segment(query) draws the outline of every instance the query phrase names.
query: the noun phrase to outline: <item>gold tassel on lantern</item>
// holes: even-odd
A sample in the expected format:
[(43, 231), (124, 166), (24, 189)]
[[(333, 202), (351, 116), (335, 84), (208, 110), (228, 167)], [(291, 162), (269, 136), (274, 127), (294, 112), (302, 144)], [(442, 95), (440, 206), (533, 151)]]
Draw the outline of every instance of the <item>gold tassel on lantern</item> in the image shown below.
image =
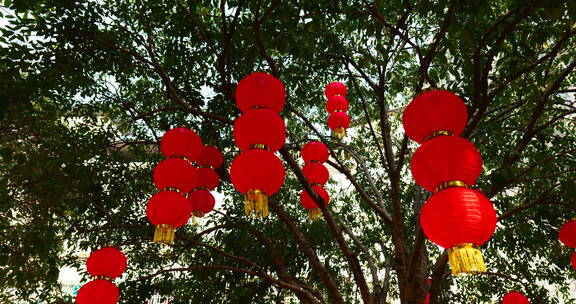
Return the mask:
[(335, 136), (340, 139), (344, 138), (346, 133), (345, 130), (345, 128), (341, 127), (337, 127), (336, 129), (335, 127), (334, 134)]
[(260, 218), (266, 218), (268, 215), (268, 196), (259, 190), (255, 189), (253, 190), (249, 190), (245, 195), (245, 215)]
[(157, 242), (162, 243), (169, 245), (173, 245), (174, 243), (174, 238), (175, 230), (173, 226), (166, 224), (161, 224), (157, 226), (156, 227), (153, 242)]
[(312, 208), (310, 209), (309, 210), (309, 219), (311, 219), (313, 221), (320, 219), (322, 216), (321, 210), (318, 208)]
[(448, 250), (449, 254), (449, 262), (451, 266), (451, 272), (453, 275), (457, 275), (461, 273), (468, 273), (473, 274), (478, 273), (482, 273), (486, 272), (486, 267), (482, 255), (480, 251), (477, 247), (470, 243), (464, 243), (451, 248)]

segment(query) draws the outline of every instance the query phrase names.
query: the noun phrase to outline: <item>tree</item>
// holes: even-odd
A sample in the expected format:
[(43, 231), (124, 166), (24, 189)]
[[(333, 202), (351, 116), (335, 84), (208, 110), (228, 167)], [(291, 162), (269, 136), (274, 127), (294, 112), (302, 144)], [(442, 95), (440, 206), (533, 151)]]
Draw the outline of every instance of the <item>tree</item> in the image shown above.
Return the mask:
[[(0, 285), (30, 302), (45, 301), (64, 303), (57, 282), (59, 266), (83, 267), (72, 253), (114, 242), (129, 256), (129, 271), (120, 285), (123, 303), (140, 303), (155, 291), (174, 296), (174, 303), (388, 303), (395, 299), (403, 303), (422, 303), (428, 291), (431, 303), (486, 303), (512, 289), (523, 291), (536, 303), (576, 303), (568, 285), (576, 276), (569, 266), (569, 251), (556, 241), (558, 227), (576, 213), (576, 173), (575, 37), (576, 2), (548, 0), (440, 1), (245, 1), (123, 0), (119, 1), (5, 0), (2, 12), (1, 60), (0, 227), (2, 258)], [(401, 131), (401, 112), (410, 100), (428, 86), (452, 91), (465, 100), (470, 116), (464, 135), (478, 147), (484, 159), (484, 171), (477, 184), (496, 206), (500, 221), (494, 237), (482, 249), (490, 271), (483, 275), (450, 277), (446, 253), (426, 240), (418, 221), (419, 211), (428, 194), (414, 183), (409, 172), (409, 159), (416, 146)], [(283, 113), (290, 135), (280, 153), (289, 172), (284, 186), (270, 201), (271, 217), (265, 221), (243, 217), (240, 196), (229, 183), (228, 168), (237, 151), (231, 138), (231, 123), (240, 114), (233, 103), (236, 82), (256, 70), (271, 72), (284, 82), (289, 96)], [(201, 226), (187, 226), (177, 231), (177, 243), (168, 251), (150, 242), (153, 229), (145, 220), (144, 205), (153, 192), (151, 169), (161, 158), (156, 148), (162, 132), (179, 125), (188, 125), (226, 154), (225, 166), (219, 171), (224, 204)], [(299, 193), (306, 184), (297, 161), (302, 144), (316, 138), (331, 148), (331, 165), (343, 178), (329, 187), (334, 203), (321, 207), (325, 220), (310, 223), (299, 203)], [(325, 125), (323, 87), (334, 79), (348, 84), (353, 128), (341, 142), (330, 136)]]

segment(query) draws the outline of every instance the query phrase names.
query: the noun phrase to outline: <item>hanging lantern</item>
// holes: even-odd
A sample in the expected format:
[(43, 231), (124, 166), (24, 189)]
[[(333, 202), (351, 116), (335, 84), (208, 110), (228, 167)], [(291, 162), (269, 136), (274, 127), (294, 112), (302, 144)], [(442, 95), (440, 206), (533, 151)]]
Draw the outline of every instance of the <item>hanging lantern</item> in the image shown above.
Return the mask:
[(245, 112), (235, 120), (233, 130), (234, 139), (237, 146), (243, 151), (255, 148), (265, 149), (274, 152), (280, 149), (285, 142), (286, 134), (286, 128), (283, 119), (276, 113), (270, 110), (264, 109), (257, 109)]
[(215, 199), (213, 195), (207, 190), (203, 189), (199, 189), (189, 193), (187, 199), (191, 206), (192, 214), (197, 217), (204, 217), (204, 215), (212, 211), (215, 205)]
[(572, 254), (571, 259), (571, 263), (573, 268), (576, 269), (576, 252)]
[(97, 279), (87, 283), (79, 289), (76, 298), (76, 304), (117, 304), (119, 297), (119, 291), (117, 287), (111, 282), (107, 280), (103, 279)]
[(404, 111), (402, 121), (407, 136), (418, 143), (422, 143), (429, 138), (438, 135), (452, 135), (457, 136), (461, 134), (466, 125), (468, 117), (466, 106), (460, 98), (451, 92), (443, 90), (433, 90), (421, 94), (415, 97), (406, 108)]
[(282, 110), (285, 102), (285, 88), (282, 82), (270, 74), (259, 72), (255, 72), (240, 80), (236, 89), (236, 106), (243, 112), (253, 109), (260, 108), (268, 109), (278, 113)]
[(127, 258), (120, 250), (114, 247), (103, 247), (91, 253), (86, 262), (87, 271), (92, 276), (98, 278), (114, 279), (120, 276), (127, 269)]
[(327, 169), (323, 164), (319, 163), (312, 162), (305, 165), (302, 169), (303, 174), (311, 185), (318, 185), (322, 186), (325, 185), (329, 178), (329, 173)]
[(416, 151), (411, 160), (411, 171), (415, 181), (425, 189), (431, 192), (437, 191), (446, 186), (471, 186), (475, 183), (482, 170), (482, 158), (475, 146), (464, 138), (452, 136), (439, 136), (422, 144)]
[(197, 169), (198, 174), (198, 178), (196, 183), (194, 187), (192, 188), (197, 189), (202, 189), (213, 190), (218, 186), (219, 182), (219, 175), (213, 169), (206, 167), (202, 167)]
[(149, 200), (146, 209), (146, 213), (149, 220), (156, 228), (156, 229), (153, 241), (168, 244), (170, 245), (174, 243), (174, 230), (184, 225), (190, 217), (191, 211), (191, 207), (184, 196), (176, 192), (170, 191), (164, 191), (156, 194)]
[(197, 169), (184, 159), (176, 158), (169, 158), (159, 163), (155, 168), (153, 174), (153, 179), (156, 186), (160, 191), (168, 190), (179, 191), (186, 193), (190, 191), (197, 182)]
[(560, 229), (559, 232), (559, 238), (561, 242), (570, 248), (576, 248), (576, 220), (571, 220), (563, 225)]
[(493, 206), (487, 198), (478, 192), (464, 187), (450, 187), (432, 195), (421, 209), (420, 223), (426, 236), (433, 242), (449, 251), (449, 260), (453, 274), (466, 273), (478, 273), (487, 271), (480, 251), (477, 247), (489, 240), (496, 228), (497, 217)]
[(241, 153), (233, 160), (230, 170), (230, 179), (236, 189), (245, 195), (245, 214), (251, 216), (264, 218), (268, 216), (268, 196), (272, 195), (278, 191), (284, 182), (285, 174), (284, 167), (281, 160), (272, 152), (260, 149), (252, 149)]
[[(301, 203), (309, 212), (309, 218), (313, 220), (319, 219), (321, 216), (321, 211), (316, 203), (312, 198), (307, 192), (306, 190), (303, 190), (301, 194)], [(311, 186), (312, 190), (320, 196), (324, 201), (328, 205), (330, 198), (328, 192), (320, 186)]]
[(167, 158), (177, 157), (186, 159), (191, 162), (195, 161), (200, 154), (203, 144), (201, 138), (193, 131), (187, 128), (179, 127), (167, 131), (163, 136), (160, 145), (160, 149), (163, 155)]
[(350, 118), (348, 114), (344, 112), (335, 112), (331, 114), (330, 115), (328, 119), (328, 125), (330, 129), (334, 131), (335, 136), (341, 139), (345, 136), (345, 130), (349, 127), (350, 123)]
[(325, 96), (329, 98), (329, 97), (334, 96), (346, 96), (347, 94), (347, 90), (346, 86), (342, 83), (337, 81), (336, 81), (329, 83), (325, 88)]
[(222, 152), (219, 151), (217, 147), (208, 145), (202, 148), (201, 153), (197, 160), (196, 159), (196, 164), (201, 167), (208, 167), (214, 169), (220, 168), (224, 161)]
[(511, 291), (513, 292), (510, 292), (505, 295), (504, 296), (502, 300), (502, 304), (530, 304), (530, 302), (526, 296), (525, 297), (522, 293), (515, 291)]
[(314, 162), (323, 163), (327, 161), (329, 156), (329, 152), (327, 147), (321, 142), (317, 141), (311, 141), (306, 144), (302, 149), (301, 154), (304, 161), (306, 163)]
[(329, 96), (326, 105), (326, 109), (328, 113), (333, 113), (337, 111), (344, 112), (348, 110), (349, 105), (347, 99), (342, 96), (337, 95), (333, 96)]

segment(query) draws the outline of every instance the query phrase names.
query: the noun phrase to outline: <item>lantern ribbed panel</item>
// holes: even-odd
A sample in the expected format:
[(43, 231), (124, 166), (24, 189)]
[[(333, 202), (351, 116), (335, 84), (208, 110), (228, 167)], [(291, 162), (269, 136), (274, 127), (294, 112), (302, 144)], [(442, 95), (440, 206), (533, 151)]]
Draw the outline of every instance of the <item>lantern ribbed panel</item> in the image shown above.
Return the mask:
[(170, 191), (165, 191), (155, 194), (149, 201), (146, 208), (146, 213), (149, 220), (155, 227), (161, 224), (166, 224), (176, 228), (183, 226), (187, 222), (190, 217), (191, 209), (190, 205), (184, 196), (176, 192)]
[(571, 248), (576, 248), (576, 220), (571, 220), (563, 225), (558, 232), (560, 241), (567, 246)]
[(119, 277), (126, 270), (127, 264), (127, 258), (119, 249), (112, 247), (103, 247), (91, 253), (86, 262), (86, 267), (89, 274), (94, 277), (103, 276), (112, 279)]
[(155, 168), (153, 172), (153, 179), (156, 186), (161, 191), (167, 188), (175, 188), (185, 193), (190, 191), (194, 186), (197, 181), (197, 169), (187, 161), (179, 158), (170, 158), (159, 163)]
[(316, 184), (325, 185), (329, 178), (329, 173), (327, 168), (322, 164), (313, 162), (305, 165), (302, 169), (303, 174), (310, 184)]
[(166, 158), (177, 157), (185, 157), (191, 162), (195, 161), (200, 154), (203, 144), (201, 138), (193, 131), (187, 128), (179, 127), (170, 130), (165, 133), (161, 139), (160, 148), (161, 152)]
[(107, 280), (101, 279), (97, 279), (87, 283), (79, 289), (76, 298), (76, 304), (117, 304), (119, 297), (119, 291), (117, 287), (111, 282)]
[(530, 304), (530, 302), (527, 297), (522, 294), (522, 293), (515, 291), (511, 292), (510, 292), (505, 295), (504, 296), (502, 300), (502, 304)]
[(451, 92), (443, 90), (434, 90), (417, 95), (405, 109), (403, 114), (402, 121), (407, 136), (418, 143), (422, 143), (432, 132), (444, 130), (449, 131), (456, 136), (460, 135), (464, 129), (466, 125), (468, 117), (466, 106), (460, 98)]
[(314, 162), (324, 163), (328, 160), (329, 156), (329, 151), (327, 147), (322, 142), (316, 141), (311, 141), (306, 144), (302, 149), (301, 154), (303, 159), (305, 163)]
[(443, 183), (451, 181), (462, 181), (468, 186), (474, 185), (482, 170), (482, 158), (475, 146), (464, 138), (452, 136), (440, 136), (427, 141), (418, 148), (411, 159), (411, 172), (416, 182), (425, 189), (433, 193), (437, 186)]
[(346, 86), (342, 83), (337, 81), (336, 81), (329, 83), (325, 88), (325, 96), (328, 97), (339, 95), (340, 96), (346, 96), (347, 94), (347, 90)]
[(195, 184), (194, 189), (201, 188), (205, 188), (209, 190), (213, 190), (218, 186), (219, 182), (219, 176), (216, 171), (212, 169), (207, 167), (202, 167), (197, 169), (198, 175), (197, 183)]
[(201, 167), (204, 166), (212, 167), (214, 169), (220, 168), (224, 161), (223, 154), (217, 148), (213, 146), (207, 145), (202, 148), (200, 155), (196, 161), (196, 164)]
[(420, 218), (420, 223), (425, 234), (431, 241), (440, 246), (447, 249), (460, 244), (470, 243), (478, 246), (488, 241), (494, 232), (496, 227), (497, 217), (493, 206), (487, 198), (479, 192), (463, 187), (451, 187), (443, 190), (431, 196), (422, 208)]
[(208, 212), (212, 211), (215, 205), (215, 199), (209, 190), (199, 189), (189, 193), (187, 199), (191, 206), (192, 213), (196, 213), (199, 212), (203, 214), (210, 213)]
[(285, 102), (285, 88), (282, 82), (270, 74), (259, 72), (255, 72), (240, 80), (236, 89), (236, 104), (239, 109), (244, 112), (257, 108), (265, 108), (278, 113), (282, 110)]
[(328, 113), (333, 113), (337, 111), (341, 111), (345, 112), (347, 111), (349, 106), (348, 102), (346, 98), (342, 96), (329, 96), (326, 105), (326, 109)]
[(284, 181), (285, 174), (284, 167), (281, 160), (272, 152), (260, 149), (253, 149), (241, 153), (233, 160), (230, 170), (230, 177), (233, 184), (238, 191), (245, 194), (252, 189), (258, 189), (262, 191), (267, 195), (272, 195), (280, 189)]
[(286, 134), (286, 128), (283, 120), (277, 113), (267, 109), (256, 109), (245, 112), (235, 120), (233, 128), (233, 135), (235, 143), (242, 151), (250, 150), (254, 145), (261, 144), (265, 145), (270, 151), (274, 152), (280, 149), (285, 142)]
[[(318, 208), (318, 206), (314, 200), (312, 198), (307, 192), (306, 190), (303, 190), (301, 194), (301, 203), (306, 209), (317, 208)], [(316, 193), (328, 204), (330, 199), (328, 192), (323, 188), (320, 186), (311, 186), (312, 190)]]
[(348, 114), (344, 112), (335, 112), (331, 114), (330, 115), (328, 119), (328, 125), (330, 129), (335, 130), (338, 128), (342, 128), (346, 129), (349, 127), (350, 123), (350, 118)]

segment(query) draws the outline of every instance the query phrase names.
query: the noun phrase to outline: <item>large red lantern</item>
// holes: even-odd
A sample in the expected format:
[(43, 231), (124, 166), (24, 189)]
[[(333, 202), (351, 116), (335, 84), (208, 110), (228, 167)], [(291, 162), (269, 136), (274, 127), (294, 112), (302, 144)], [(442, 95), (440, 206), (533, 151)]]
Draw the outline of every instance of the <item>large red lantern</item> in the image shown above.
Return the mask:
[(153, 242), (159, 242), (172, 245), (174, 241), (174, 230), (186, 224), (191, 214), (191, 207), (184, 196), (176, 192), (170, 191), (165, 191), (155, 194), (149, 201), (146, 208), (146, 213), (149, 220), (156, 228)]
[(112, 279), (119, 277), (127, 269), (127, 258), (120, 250), (114, 247), (103, 247), (91, 253), (86, 262), (87, 271), (91, 276)]
[(571, 248), (576, 248), (576, 220), (571, 220), (563, 225), (560, 229), (559, 232), (559, 238), (562, 243)]
[(240, 80), (236, 89), (236, 106), (243, 112), (258, 108), (263, 108), (271, 110), (278, 113), (282, 110), (285, 102), (285, 88), (281, 81), (269, 74), (260, 72), (255, 72)]
[(453, 185), (460, 186), (471, 186), (475, 183), (482, 170), (482, 158), (475, 146), (464, 138), (452, 136), (440, 136), (428, 141), (427, 141), (418, 148), (411, 159), (411, 172), (416, 182), (425, 189), (431, 192), (434, 192), (445, 186)]
[(222, 152), (221, 152), (214, 146), (208, 145), (203, 147), (200, 155), (196, 161), (196, 164), (201, 167), (208, 167), (214, 169), (220, 168), (224, 160)]
[(349, 105), (347, 99), (343, 96), (336, 95), (334, 96), (329, 96), (326, 105), (326, 109), (328, 113), (333, 113), (337, 111), (346, 112), (348, 109)]
[[(317, 219), (321, 217), (321, 211), (316, 203), (308, 193), (306, 190), (303, 190), (301, 194), (301, 203), (309, 212), (309, 218), (313, 220)], [(328, 205), (330, 198), (328, 192), (320, 186), (311, 186), (312, 190), (320, 196), (324, 201)]]
[(345, 130), (349, 127), (350, 123), (350, 118), (348, 114), (344, 112), (335, 112), (331, 114), (330, 115), (328, 119), (328, 125), (330, 129), (334, 131), (335, 136), (339, 138), (343, 138), (345, 135)]
[(230, 177), (231, 181), (237, 190), (245, 195), (245, 214), (257, 217), (267, 217), (268, 213), (268, 196), (272, 195), (278, 191), (284, 182), (285, 172), (284, 167), (281, 160), (272, 152), (260, 149), (252, 149), (241, 153), (233, 160), (230, 170)]
[(76, 304), (117, 304), (119, 297), (119, 291), (117, 287), (111, 282), (107, 280), (103, 279), (96, 279), (86, 284), (79, 289), (76, 298)]
[(234, 139), (237, 146), (243, 151), (255, 148), (267, 149), (274, 152), (280, 149), (285, 142), (286, 134), (286, 128), (283, 119), (276, 113), (270, 110), (264, 109), (256, 109), (245, 112), (235, 120), (233, 130)]
[(329, 178), (329, 173), (327, 169), (323, 164), (319, 163), (312, 162), (305, 165), (302, 169), (303, 174), (306, 178), (310, 184), (323, 185), (325, 185)]
[(572, 254), (571, 259), (571, 263), (573, 268), (576, 269), (576, 252)]
[(200, 154), (203, 144), (201, 138), (193, 131), (187, 128), (179, 127), (167, 131), (163, 136), (160, 145), (160, 149), (163, 155), (167, 158), (176, 157), (185, 158), (191, 162), (195, 161)]
[(507, 293), (502, 299), (502, 304), (530, 304), (530, 302), (526, 296), (525, 297), (522, 293), (515, 291), (514, 291)]
[(204, 217), (204, 215), (212, 211), (215, 205), (215, 199), (213, 195), (207, 190), (203, 189), (199, 189), (189, 193), (187, 199), (191, 206), (192, 214), (197, 217)]
[(443, 90), (433, 90), (421, 94), (415, 97), (410, 103), (404, 111), (402, 120), (405, 131), (408, 137), (417, 142), (422, 143), (428, 138), (439, 134), (459, 136), (464, 129), (466, 125), (468, 117), (466, 106), (460, 98), (451, 92)]
[(176, 158), (169, 158), (159, 163), (155, 168), (153, 174), (153, 179), (156, 186), (159, 190), (176, 190), (185, 193), (189, 192), (193, 188), (197, 181), (197, 169), (184, 159)]
[(334, 96), (346, 96), (347, 94), (347, 90), (346, 86), (342, 83), (337, 81), (336, 81), (329, 83), (325, 88), (325, 96), (329, 98), (329, 97)]
[(477, 247), (488, 241), (495, 231), (497, 219), (496, 213), (493, 206), (487, 198), (479, 192), (463, 187), (450, 187), (432, 195), (421, 209), (420, 223), (425, 234), (432, 242), (448, 250), (452, 274), (485, 272), (486, 268), (480, 251)]
[(194, 187), (192, 188), (197, 189), (202, 189), (213, 190), (218, 186), (219, 182), (219, 176), (213, 169), (206, 167), (202, 167), (197, 169), (198, 174), (198, 178), (196, 183)]
[(321, 142), (317, 141), (311, 141), (306, 144), (302, 149), (301, 153), (304, 161), (306, 163), (314, 162), (323, 163), (327, 161), (329, 156), (329, 151), (327, 147)]

